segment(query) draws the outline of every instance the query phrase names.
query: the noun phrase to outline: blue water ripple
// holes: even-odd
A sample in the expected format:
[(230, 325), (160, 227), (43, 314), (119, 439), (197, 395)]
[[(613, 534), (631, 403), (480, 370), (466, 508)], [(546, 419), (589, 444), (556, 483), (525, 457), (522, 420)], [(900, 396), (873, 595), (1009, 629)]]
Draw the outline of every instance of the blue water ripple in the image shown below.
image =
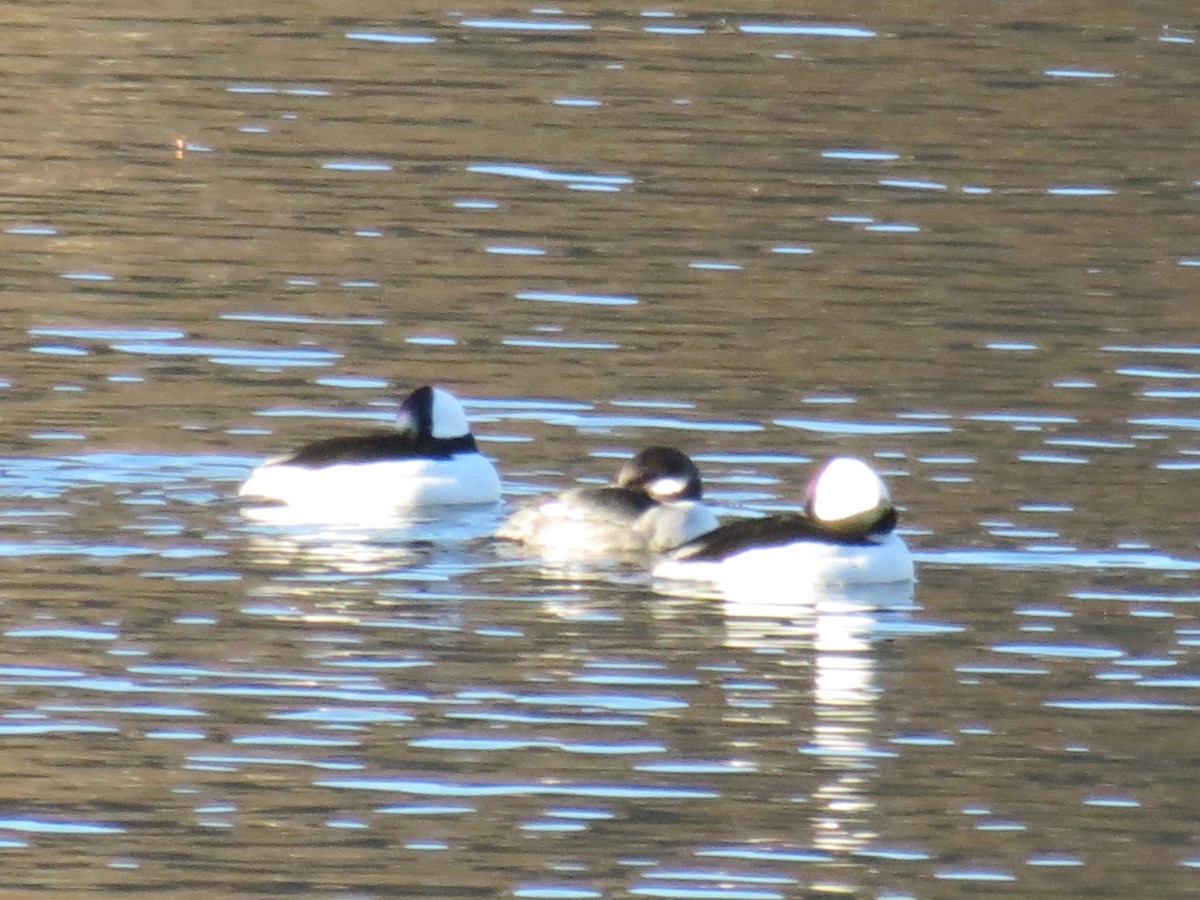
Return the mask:
[(515, 294), (516, 299), (560, 303), (605, 306), (627, 306), (639, 304), (638, 298), (630, 295), (585, 293), (564, 291), (526, 290)]
[(719, 792), (708, 788), (678, 785), (648, 784), (617, 784), (566, 782), (545, 783), (455, 780), (429, 777), (381, 777), (328, 778), (315, 782), (315, 786), (351, 790), (365, 790), (412, 794), (424, 796), (463, 797), (566, 796), (614, 799), (714, 799), (720, 796)]
[(731, 858), (775, 862), (793, 862), (821, 864), (835, 862), (835, 857), (831, 853), (810, 848), (778, 846), (754, 843), (748, 844), (725, 844), (702, 846), (694, 854), (699, 857), (710, 857)]
[(78, 835), (104, 835), (125, 833), (126, 827), (117, 824), (67, 819), (52, 819), (28, 817), (2, 817), (0, 821), (0, 829), (31, 833)]
[(349, 32), (345, 35), (348, 39), (391, 44), (398, 44), (409, 45), (434, 43), (438, 39), (434, 36), (422, 34), (406, 34), (382, 32)]
[(588, 22), (569, 20), (557, 20), (551, 21), (537, 20), (475, 18), (461, 20), (461, 27), (491, 30), (543, 32), (575, 32), (590, 31), (592, 27)]
[(759, 23), (752, 22), (739, 24), (739, 32), (756, 35), (799, 36), (853, 38), (872, 38), (877, 36), (875, 31), (858, 26), (835, 24), (817, 24), (799, 23), (795, 24), (777, 23)]
[(632, 176), (620, 174), (576, 172), (551, 170), (536, 165), (516, 163), (475, 163), (465, 167), (468, 172), (479, 174), (488, 174), (527, 179), (570, 184), (597, 184), (618, 188), (635, 183)]
[(531, 883), (516, 886), (512, 892), (513, 896), (522, 900), (596, 900), (605, 896), (602, 892), (591, 888), (587, 888), (571, 885), (548, 883)]

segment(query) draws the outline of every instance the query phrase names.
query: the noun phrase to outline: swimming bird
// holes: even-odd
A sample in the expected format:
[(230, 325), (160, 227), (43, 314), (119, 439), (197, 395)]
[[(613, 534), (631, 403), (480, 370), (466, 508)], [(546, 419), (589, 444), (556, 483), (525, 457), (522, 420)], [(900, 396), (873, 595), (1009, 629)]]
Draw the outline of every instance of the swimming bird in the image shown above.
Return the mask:
[(551, 555), (602, 556), (665, 551), (718, 526), (716, 517), (703, 503), (700, 473), (691, 459), (676, 448), (653, 445), (641, 451), (623, 465), (613, 486), (571, 488), (537, 505), (517, 511), (503, 525), (496, 536), (517, 541)]
[(803, 511), (731, 522), (699, 536), (677, 548), (653, 570), (656, 577), (743, 586), (751, 582), (761, 583), (777, 594), (780, 586), (853, 585), (913, 582), (915, 573), (911, 556), (902, 538), (895, 533), (898, 515), (882, 478), (866, 463), (856, 458), (840, 456), (828, 460), (813, 476), (806, 487)]
[(279, 501), (309, 511), (327, 511), (341, 518), (360, 509), (372, 511), (498, 502), (501, 482), (493, 463), (479, 452), (464, 411), (458, 399), (442, 388), (423, 386), (410, 393), (400, 406), (394, 429), (317, 440), (288, 455), (272, 459), (257, 467), (239, 489), (239, 495)]

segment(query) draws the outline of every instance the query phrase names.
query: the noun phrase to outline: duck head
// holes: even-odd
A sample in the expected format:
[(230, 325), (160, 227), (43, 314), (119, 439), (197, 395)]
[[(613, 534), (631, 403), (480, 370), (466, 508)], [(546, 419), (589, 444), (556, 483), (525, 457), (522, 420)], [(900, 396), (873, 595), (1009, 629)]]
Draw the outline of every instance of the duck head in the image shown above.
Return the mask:
[(411, 433), (420, 441), (437, 440), (448, 440), (470, 436), (470, 427), (463, 407), (455, 396), (443, 389), (426, 385), (410, 393), (402, 403), (397, 416), (396, 425), (397, 429)]
[(886, 485), (877, 473), (865, 462), (853, 457), (834, 457), (821, 466), (808, 482), (805, 493), (805, 510), (809, 517), (831, 532), (852, 537), (869, 537), (885, 535), (895, 527), (897, 516)]
[(640, 490), (658, 502), (667, 502), (681, 500), (699, 500), (702, 495), (700, 473), (690, 458), (682, 452), (672, 447), (653, 446), (644, 449), (624, 464), (618, 476), (617, 482), (620, 487)]

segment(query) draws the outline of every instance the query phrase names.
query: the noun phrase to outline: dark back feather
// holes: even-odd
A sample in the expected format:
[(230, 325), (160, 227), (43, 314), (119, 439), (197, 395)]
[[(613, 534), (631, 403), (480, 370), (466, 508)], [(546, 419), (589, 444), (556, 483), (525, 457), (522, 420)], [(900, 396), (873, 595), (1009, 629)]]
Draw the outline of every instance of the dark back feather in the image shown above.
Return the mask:
[(889, 505), (879, 518), (868, 526), (853, 532), (834, 530), (801, 513), (782, 514), (756, 519), (743, 519), (725, 524), (680, 546), (673, 555), (676, 559), (692, 561), (717, 561), (750, 548), (780, 546), (800, 541), (813, 541), (826, 544), (846, 546), (869, 546), (875, 544), (894, 529), (897, 519), (895, 508)]
[(313, 442), (303, 447), (280, 463), (308, 468), (318, 468), (339, 463), (362, 463), (422, 458), (448, 459), (457, 453), (476, 451), (475, 437), (468, 435), (451, 439), (435, 439), (427, 435), (423, 438), (410, 431), (381, 431), (360, 435), (337, 437)]
[(583, 504), (600, 515), (609, 515), (620, 518), (635, 518), (659, 503), (640, 490), (621, 487), (578, 488), (571, 498), (572, 504)]

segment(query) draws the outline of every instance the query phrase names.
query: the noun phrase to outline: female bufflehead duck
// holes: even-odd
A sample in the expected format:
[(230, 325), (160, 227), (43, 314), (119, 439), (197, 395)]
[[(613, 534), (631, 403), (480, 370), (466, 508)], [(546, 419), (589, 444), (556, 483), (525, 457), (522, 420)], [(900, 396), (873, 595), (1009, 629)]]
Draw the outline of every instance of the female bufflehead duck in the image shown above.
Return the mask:
[(497, 533), (498, 537), (518, 541), (550, 554), (583, 555), (609, 555), (616, 553), (663, 552), (718, 526), (714, 515), (702, 502), (701, 477), (690, 457), (672, 447), (654, 446), (644, 449), (623, 465), (614, 486), (570, 489), (534, 507), (520, 510), (510, 517)]
[(804, 512), (732, 522), (700, 536), (677, 549), (654, 570), (656, 577), (739, 585), (752, 581), (771, 585), (775, 593), (779, 584), (807, 587), (825, 585), (857, 585), (913, 582), (914, 572), (912, 558), (902, 539), (894, 531), (898, 517), (884, 482), (864, 461), (848, 457), (836, 457), (823, 464), (806, 487)]
[(495, 503), (500, 498), (500, 480), (494, 465), (478, 451), (463, 408), (452, 393), (426, 385), (410, 393), (400, 406), (395, 429), (315, 441), (290, 455), (269, 460), (255, 469), (239, 490), (240, 495), (271, 499), (308, 510), (329, 510), (332, 514), (362, 508), (371, 510), (415, 508), (432, 506)]

